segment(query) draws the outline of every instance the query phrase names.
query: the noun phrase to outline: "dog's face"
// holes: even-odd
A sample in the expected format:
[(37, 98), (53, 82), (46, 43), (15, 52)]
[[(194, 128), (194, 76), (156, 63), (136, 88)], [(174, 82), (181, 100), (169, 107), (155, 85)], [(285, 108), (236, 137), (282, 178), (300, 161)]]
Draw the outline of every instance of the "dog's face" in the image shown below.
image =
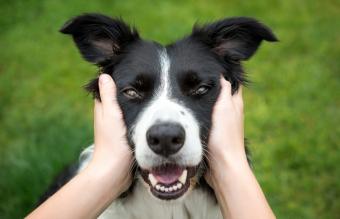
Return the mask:
[[(195, 27), (190, 35), (181, 40), (167, 46), (141, 39), (136, 30), (131, 28), (121, 20), (95, 14), (87, 14), (75, 18), (65, 24), (61, 32), (73, 35), (74, 40), (85, 59), (100, 66), (103, 72), (110, 74), (115, 81), (118, 90), (117, 97), (123, 113), (128, 132), (127, 138), (131, 147), (134, 152), (141, 178), (153, 195), (160, 199), (169, 200), (181, 197), (192, 189), (204, 172), (204, 158), (208, 140), (213, 106), (218, 96), (220, 88), (220, 76), (224, 77), (231, 82), (233, 92), (245, 81), (240, 62), (249, 58), (256, 50), (262, 40), (276, 41), (276, 38), (269, 29), (255, 20), (248, 18), (238, 18), (226, 19), (200, 27)], [(88, 85), (88, 89), (98, 98), (98, 83), (96, 78)]]

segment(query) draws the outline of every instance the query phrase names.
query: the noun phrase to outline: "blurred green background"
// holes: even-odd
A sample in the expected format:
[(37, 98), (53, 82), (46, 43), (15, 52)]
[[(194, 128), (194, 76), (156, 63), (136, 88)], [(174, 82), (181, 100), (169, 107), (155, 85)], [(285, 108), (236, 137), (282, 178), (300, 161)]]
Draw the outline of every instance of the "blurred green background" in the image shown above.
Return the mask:
[(79, 152), (92, 142), (92, 100), (81, 87), (96, 74), (96, 68), (83, 61), (70, 38), (57, 32), (63, 23), (71, 17), (86, 12), (100, 12), (112, 16), (122, 16), (125, 20), (138, 27), (143, 37), (164, 43), (168, 43), (190, 32), (192, 26), (196, 21), (205, 22), (228, 16), (252, 16), (270, 26), (281, 41), (274, 44), (264, 43), (256, 55), (244, 65), (253, 83), (245, 90), (246, 135), (250, 140), (255, 173), (272, 207), (278, 218), (339, 218), (340, 212), (339, 106), (340, 74), (339, 69), (340, 47), (340, 1), (322, 1), (293, 0), (277, 1), (264, 0), (250, 1), (108, 1), (68, 1), (52, 0), (46, 1), (36, 0), (8, 1), (0, 0), (0, 183), (0, 218), (20, 218), (29, 212), (37, 199), (47, 187), (55, 175), (66, 165), (76, 160)]

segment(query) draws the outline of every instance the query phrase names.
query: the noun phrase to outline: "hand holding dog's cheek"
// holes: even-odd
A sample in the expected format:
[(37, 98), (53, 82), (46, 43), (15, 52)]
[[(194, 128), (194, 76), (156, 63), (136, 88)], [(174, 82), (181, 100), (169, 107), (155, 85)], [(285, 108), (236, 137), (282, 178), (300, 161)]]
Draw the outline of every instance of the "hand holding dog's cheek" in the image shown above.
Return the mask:
[(126, 188), (129, 186), (131, 178), (130, 174), (132, 163), (132, 153), (128, 145), (126, 138), (126, 127), (124, 123), (122, 113), (116, 99), (116, 88), (112, 78), (106, 74), (102, 74), (99, 79), (99, 83), (101, 102), (99, 100), (95, 100), (94, 115), (94, 130), (95, 146), (92, 164), (94, 163), (101, 168), (105, 167), (117, 169), (116, 173), (120, 175), (114, 177), (123, 184), (126, 184), (122, 187)]
[(223, 78), (221, 80), (221, 91), (213, 110), (212, 121), (212, 127), (208, 145), (208, 160), (210, 168), (206, 175), (206, 179), (211, 186), (213, 183), (212, 178), (224, 171), (219, 168), (220, 162), (224, 159), (229, 159), (238, 162), (242, 162), (246, 160), (244, 144), (243, 110), (242, 87), (233, 96), (231, 92), (231, 84)]

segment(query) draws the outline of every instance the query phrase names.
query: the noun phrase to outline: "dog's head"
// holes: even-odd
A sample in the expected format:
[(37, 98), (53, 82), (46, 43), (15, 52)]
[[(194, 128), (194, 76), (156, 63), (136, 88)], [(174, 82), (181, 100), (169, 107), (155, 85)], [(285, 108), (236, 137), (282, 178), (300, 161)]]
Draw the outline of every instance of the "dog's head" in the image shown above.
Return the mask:
[[(220, 78), (222, 74), (232, 85), (233, 93), (245, 80), (241, 66), (241, 62), (251, 57), (256, 51), (262, 40), (271, 41), (277, 40), (269, 28), (255, 20), (250, 18), (241, 17), (226, 19), (202, 26), (195, 26), (189, 36), (167, 46), (163, 46), (156, 42), (143, 40), (135, 29), (130, 27), (120, 19), (114, 19), (98, 14), (85, 14), (69, 21), (62, 27), (61, 32), (67, 34), (71, 34), (83, 57), (88, 61), (98, 65), (104, 72), (111, 75), (115, 81), (118, 90), (117, 97), (123, 113), (128, 132), (127, 138), (135, 156), (141, 178), (154, 196), (164, 200), (176, 199), (182, 196), (195, 185), (204, 172), (204, 157), (210, 131), (212, 110), (220, 90)], [(97, 99), (99, 95), (97, 78), (87, 86)]]

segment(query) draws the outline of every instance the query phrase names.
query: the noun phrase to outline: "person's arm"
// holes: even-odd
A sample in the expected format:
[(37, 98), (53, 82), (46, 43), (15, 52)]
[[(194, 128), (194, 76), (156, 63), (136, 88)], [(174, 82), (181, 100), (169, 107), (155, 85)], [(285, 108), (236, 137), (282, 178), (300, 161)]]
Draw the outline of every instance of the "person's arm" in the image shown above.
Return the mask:
[(99, 83), (101, 102), (97, 100), (95, 102), (94, 114), (95, 146), (93, 158), (89, 165), (56, 193), (26, 217), (30, 218), (95, 218), (116, 198), (127, 189), (131, 182), (130, 170), (132, 163), (132, 154), (126, 141), (126, 128), (123, 121), (121, 111), (116, 101), (116, 90), (115, 85), (112, 79), (109, 75), (103, 74), (100, 77)]
[(210, 168), (205, 177), (210, 185), (214, 190), (220, 206), (224, 218), (233, 219), (247, 219), (252, 218), (271, 219), (275, 217), (253, 173), (248, 164), (245, 151), (244, 142), (243, 110), (242, 87), (236, 94), (232, 95), (231, 90), (231, 84), (223, 78), (221, 80), (221, 92), (214, 108), (213, 115), (212, 129), (208, 145), (208, 160)]

